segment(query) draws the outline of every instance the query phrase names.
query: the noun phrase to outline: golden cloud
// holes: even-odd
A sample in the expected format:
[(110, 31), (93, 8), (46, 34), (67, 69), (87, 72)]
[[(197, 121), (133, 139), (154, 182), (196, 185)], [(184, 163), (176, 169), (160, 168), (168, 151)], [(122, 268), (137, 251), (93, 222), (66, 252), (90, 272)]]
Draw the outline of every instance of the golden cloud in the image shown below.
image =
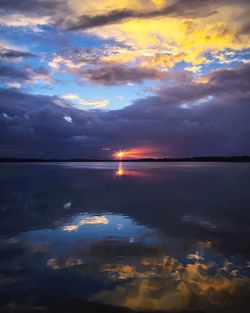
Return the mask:
[[(219, 308), (224, 307), (229, 307), (234, 302), (236, 297), (246, 303), (247, 299), (247, 293), (250, 287), (250, 280), (245, 276), (235, 277), (233, 270), (229, 276), (223, 275), (222, 269), (218, 268), (216, 275), (209, 274), (209, 270), (213, 265), (203, 263), (198, 260), (194, 263), (182, 264), (170, 256), (167, 256), (162, 258), (158, 257), (143, 258), (140, 265), (135, 266), (127, 264), (108, 264), (103, 267), (103, 271), (113, 279), (127, 280), (127, 284), (118, 285), (114, 290), (110, 291), (104, 290), (93, 297), (93, 299), (115, 305), (128, 307), (133, 309), (152, 310), (176, 310), (194, 308), (202, 310), (216, 304)], [(195, 304), (192, 299), (196, 299)]]
[[(241, 4), (232, 3), (226, 4), (220, 1), (209, 8), (209, 4), (200, 3), (200, 8), (196, 7), (192, 10), (194, 16), (196, 11), (200, 13), (195, 17), (190, 17), (188, 14), (178, 14), (178, 10), (173, 14), (164, 14), (157, 16), (157, 10), (163, 10), (165, 6), (178, 5), (178, 1), (166, 1), (162, 0), (150, 1), (127, 0), (119, 1), (112, 0), (98, 1), (84, 1), (84, 6), (81, 0), (71, 0), (70, 3), (73, 10), (77, 12), (77, 16), (83, 15), (92, 17), (103, 16), (117, 12), (123, 12), (129, 8), (133, 8), (130, 18), (126, 18), (116, 21), (112, 24), (102, 25), (102, 27), (95, 27), (87, 31), (106, 39), (114, 39), (120, 43), (126, 44), (129, 48), (120, 49), (118, 54), (105, 56), (103, 60), (109, 62), (139, 62), (143, 66), (159, 66), (165, 68), (171, 67), (178, 62), (183, 61), (190, 63), (194, 65), (198, 65), (208, 62), (204, 53), (212, 51), (222, 51), (226, 49), (240, 50), (250, 46), (249, 39), (249, 35), (241, 31), (244, 23), (246, 23), (246, 18), (243, 18), (246, 7)], [(156, 12), (151, 18), (150, 12)], [(204, 14), (207, 12), (211, 10), (211, 14)], [(141, 17), (139, 12), (142, 12)]]
[(107, 224), (109, 223), (109, 219), (107, 217), (103, 216), (93, 216), (95, 217), (91, 217), (84, 219), (82, 219), (79, 223), (79, 225), (83, 225), (100, 224)]
[(85, 225), (92, 225), (103, 224), (105, 225), (109, 223), (109, 219), (107, 217), (103, 216), (94, 216), (92, 217), (88, 217), (84, 219), (81, 219), (78, 224), (67, 225), (62, 227), (62, 230), (66, 232), (78, 231), (76, 230), (78, 230), (80, 226)]
[(171, 67), (176, 63), (182, 61), (188, 62), (197, 65), (207, 62), (205, 52), (229, 49), (239, 50), (249, 47), (249, 40), (247, 35), (240, 35), (239, 37), (235, 28), (229, 26), (227, 22), (221, 21), (210, 23), (205, 23), (200, 19), (194, 21), (181, 18), (159, 18), (149, 22), (148, 19), (140, 20), (130, 20), (118, 25), (106, 26), (100, 29), (95, 29), (95, 33), (102, 37), (107, 39), (112, 37), (119, 42), (125, 43), (131, 47), (131, 51), (121, 51), (120, 55), (108, 56), (105, 60), (112, 61), (124, 62), (136, 60), (140, 60), (142, 66), (157, 65), (165, 67)]
[(95, 100), (82, 99), (79, 95), (71, 93), (70, 94), (66, 94), (60, 98), (67, 100), (72, 101), (77, 104), (82, 105), (86, 105), (96, 107), (105, 107), (109, 104), (109, 100), (105, 99)]

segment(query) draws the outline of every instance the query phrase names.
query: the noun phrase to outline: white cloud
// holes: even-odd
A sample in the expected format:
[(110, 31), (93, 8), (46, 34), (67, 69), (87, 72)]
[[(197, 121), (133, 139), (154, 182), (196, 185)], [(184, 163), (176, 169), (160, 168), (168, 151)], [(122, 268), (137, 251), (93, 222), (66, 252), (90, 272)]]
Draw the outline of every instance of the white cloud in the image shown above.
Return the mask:
[(107, 99), (94, 99), (88, 100), (90, 99), (84, 99), (79, 96), (79, 95), (72, 93), (68, 93), (70, 94), (66, 94), (61, 97), (63, 99), (71, 101), (75, 104), (80, 105), (84, 105), (96, 107), (105, 107), (109, 104), (109, 100)]
[(80, 99), (79, 95), (71, 93), (70, 94), (66, 94), (60, 98), (62, 98), (68, 100), (80, 100)]
[(16, 82), (10, 82), (9, 84), (8, 82), (8, 87), (18, 89), (20, 89), (22, 85), (20, 84), (22, 83)]
[(24, 27), (31, 28), (33, 31), (38, 32), (43, 31), (38, 26), (47, 25), (51, 23), (50, 17), (45, 17), (47, 16), (41, 17), (37, 17), (27, 16), (19, 14), (10, 14), (12, 15), (8, 15), (2, 16), (0, 18), (0, 25), (10, 27)]
[(67, 115), (63, 116), (64, 120), (70, 123), (72, 123), (72, 119), (71, 116)]

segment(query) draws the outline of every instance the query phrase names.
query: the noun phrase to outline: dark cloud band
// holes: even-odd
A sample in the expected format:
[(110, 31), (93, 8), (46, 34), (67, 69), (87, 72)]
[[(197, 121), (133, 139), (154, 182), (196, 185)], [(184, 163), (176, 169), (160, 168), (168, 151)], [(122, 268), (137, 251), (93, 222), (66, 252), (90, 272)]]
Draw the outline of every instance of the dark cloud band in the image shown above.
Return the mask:
[[(0, 140), (5, 149), (0, 149), (2, 157), (76, 157), (80, 158), (97, 157), (107, 157), (106, 152), (100, 148), (108, 146), (114, 149), (142, 145), (159, 146), (161, 155), (176, 156), (250, 154), (250, 144), (249, 140), (250, 130), (249, 122), (250, 116), (249, 88), (250, 84), (250, 64), (229, 70), (218, 70), (206, 76), (207, 82), (177, 81), (175, 88), (167, 86), (151, 96), (137, 100), (134, 104), (123, 109), (110, 111), (88, 111), (78, 110), (69, 106), (59, 98), (55, 97), (32, 95), (9, 90), (1, 90), (0, 105), (0, 119), (1, 127)], [(15, 147), (14, 155), (11, 155), (12, 148)]]
[(104, 65), (93, 69), (86, 70), (82, 72), (82, 77), (90, 82), (105, 85), (116, 85), (133, 82), (131, 83), (139, 83), (145, 80), (152, 80), (159, 79), (164, 75), (159, 71), (155, 69), (140, 67), (129, 67), (125, 65)]

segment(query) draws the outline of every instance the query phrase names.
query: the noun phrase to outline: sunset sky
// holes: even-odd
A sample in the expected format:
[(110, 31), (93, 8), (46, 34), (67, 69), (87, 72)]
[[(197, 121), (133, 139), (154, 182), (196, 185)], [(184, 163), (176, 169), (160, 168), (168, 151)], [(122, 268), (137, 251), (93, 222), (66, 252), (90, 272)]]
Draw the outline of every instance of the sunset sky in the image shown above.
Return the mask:
[(1, 27), (0, 54), (0, 157), (69, 158), (111, 158), (116, 151), (130, 151), (137, 157), (173, 157), (250, 154), (250, 4), (249, 0), (101, 0), (0, 0), (0, 23)]

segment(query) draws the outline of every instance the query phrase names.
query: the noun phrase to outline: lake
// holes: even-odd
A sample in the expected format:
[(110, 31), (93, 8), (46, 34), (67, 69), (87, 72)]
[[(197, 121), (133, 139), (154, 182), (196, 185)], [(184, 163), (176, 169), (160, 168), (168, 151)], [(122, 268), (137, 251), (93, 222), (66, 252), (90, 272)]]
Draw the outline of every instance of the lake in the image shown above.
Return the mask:
[(249, 296), (250, 292), (250, 163), (145, 163), (94, 162), (90, 163), (56, 163), (0, 164), (0, 312), (131, 312), (135, 310), (174, 312), (250, 312)]

